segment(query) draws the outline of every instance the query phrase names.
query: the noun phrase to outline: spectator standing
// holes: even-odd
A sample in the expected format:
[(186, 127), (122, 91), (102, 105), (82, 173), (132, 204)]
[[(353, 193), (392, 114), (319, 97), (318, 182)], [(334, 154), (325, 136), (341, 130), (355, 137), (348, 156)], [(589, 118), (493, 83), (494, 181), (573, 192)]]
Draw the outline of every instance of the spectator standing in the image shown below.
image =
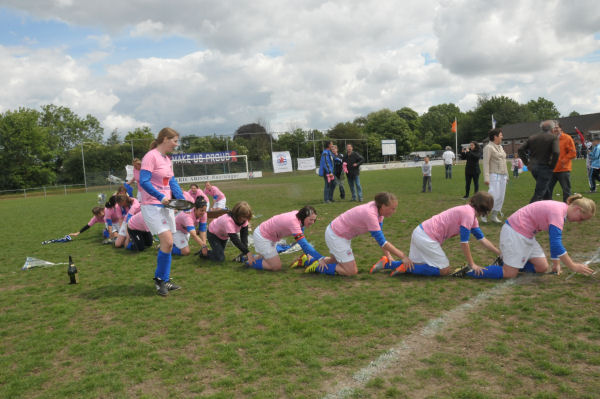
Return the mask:
[(360, 175), (360, 165), (364, 162), (364, 158), (357, 152), (353, 151), (353, 147), (352, 144), (347, 144), (346, 149), (346, 156), (348, 185), (349, 185), (352, 196), (352, 201), (357, 201), (362, 202), (363, 198), (362, 188), (360, 182), (359, 173)]
[(540, 123), (541, 132), (530, 136), (526, 142), (519, 148), (518, 152), (519, 156), (528, 167), (536, 181), (534, 193), (529, 203), (543, 200), (549, 188), (549, 185), (560, 153), (558, 138), (551, 133), (557, 123), (553, 120), (547, 120)]
[(336, 186), (339, 187), (340, 195), (340, 199), (345, 199), (345, 191), (343, 181), (344, 176), (343, 169), (343, 155), (338, 153), (338, 148), (335, 144), (331, 148), (333, 157), (334, 167), (334, 184), (332, 190), (332, 198), (335, 191)]
[(425, 192), (427, 186), (427, 191), (432, 192), (431, 175), (432, 170), (431, 165), (429, 162), (429, 157), (425, 157), (424, 159), (424, 163), (421, 168), (422, 168), (423, 181), (422, 186), (422, 192)]
[[(490, 220), (496, 223), (502, 223), (498, 216), (501, 212), (505, 196), (506, 187), (508, 179), (508, 173), (506, 159), (506, 154), (502, 146), (503, 133), (501, 129), (496, 128), (489, 131), (489, 141), (483, 150), (484, 183), (489, 186), (488, 192), (493, 196), (494, 202), (490, 216)], [(481, 220), (487, 223), (487, 218), (482, 215)]]
[(480, 171), (479, 162), (481, 157), (481, 153), (480, 148), (478, 142), (472, 141), (469, 145), (469, 147), (463, 149), (461, 154), (461, 158), (466, 160), (465, 173), (465, 195), (462, 199), (468, 199), (469, 197), (471, 181), (472, 180), (474, 184), (474, 194), (479, 191), (479, 181)]
[(518, 153), (515, 153), (511, 162), (511, 164), (513, 172), (513, 177), (518, 178), (519, 176), (519, 171), (523, 166), (522, 160), (519, 158)]
[(333, 157), (331, 151), (331, 146), (334, 144), (330, 141), (325, 142), (325, 147), (321, 155), (319, 167), (319, 176), (324, 177), (324, 202), (327, 203), (333, 202), (333, 190), (335, 186), (333, 170)]
[(596, 135), (593, 138), (591, 149), (588, 155), (588, 158), (590, 162), (590, 193), (596, 193), (596, 180), (600, 181), (600, 136)]
[(443, 161), (444, 159), (445, 173), (445, 178), (448, 179), (452, 179), (452, 167), (456, 157), (450, 146), (446, 146), (445, 151), (442, 155)]
[(558, 181), (560, 183), (563, 193), (563, 202), (566, 202), (571, 195), (571, 185), (570, 172), (572, 168), (572, 159), (576, 158), (577, 154), (574, 141), (571, 136), (563, 132), (559, 124), (557, 124), (551, 132), (559, 139), (559, 155), (557, 163), (554, 169), (547, 194), (544, 199), (552, 199), (553, 191), (556, 184)]

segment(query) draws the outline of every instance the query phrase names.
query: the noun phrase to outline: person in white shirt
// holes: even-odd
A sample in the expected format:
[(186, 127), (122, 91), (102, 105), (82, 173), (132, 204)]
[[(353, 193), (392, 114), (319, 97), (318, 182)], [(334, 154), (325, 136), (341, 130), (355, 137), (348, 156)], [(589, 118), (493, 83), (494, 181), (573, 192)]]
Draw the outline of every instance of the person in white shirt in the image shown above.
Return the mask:
[(445, 171), (445, 175), (446, 179), (451, 179), (452, 177), (452, 166), (454, 162), (456, 157), (454, 153), (453, 154), (452, 149), (450, 146), (446, 146), (445, 151), (442, 155), (443, 161), (444, 161)]

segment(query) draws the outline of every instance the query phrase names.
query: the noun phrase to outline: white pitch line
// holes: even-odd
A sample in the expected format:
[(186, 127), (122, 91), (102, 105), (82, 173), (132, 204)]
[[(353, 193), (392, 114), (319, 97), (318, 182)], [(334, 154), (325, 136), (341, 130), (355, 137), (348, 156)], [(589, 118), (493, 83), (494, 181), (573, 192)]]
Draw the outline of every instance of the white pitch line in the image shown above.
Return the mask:
[[(340, 399), (349, 397), (356, 390), (365, 386), (367, 382), (377, 375), (388, 369), (395, 363), (404, 358), (408, 357), (418, 345), (423, 345), (424, 338), (429, 339), (450, 326), (459, 322), (464, 316), (467, 310), (471, 310), (490, 298), (502, 294), (516, 283), (517, 279), (509, 279), (479, 294), (470, 300), (445, 313), (441, 316), (435, 319), (430, 320), (421, 330), (414, 333), (405, 338), (400, 344), (390, 349), (381, 355), (367, 366), (355, 373), (349, 381), (337, 383), (338, 391), (327, 394), (323, 399)], [(521, 276), (521, 280), (526, 276)]]

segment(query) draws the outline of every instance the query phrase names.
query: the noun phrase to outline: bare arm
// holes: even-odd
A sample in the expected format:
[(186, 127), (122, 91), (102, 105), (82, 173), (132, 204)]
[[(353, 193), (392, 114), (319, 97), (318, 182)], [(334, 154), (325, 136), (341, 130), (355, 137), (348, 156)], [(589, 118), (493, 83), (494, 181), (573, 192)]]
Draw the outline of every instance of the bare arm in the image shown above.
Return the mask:
[(381, 247), (385, 254), (385, 252), (387, 252), (392, 254), (402, 259), (404, 265), (405, 264), (407, 268), (407, 269), (412, 270), (413, 266), (413, 263), (404, 252), (398, 249), (392, 244), (388, 241)]
[(464, 255), (470, 268), (478, 275), (479, 275), (483, 274), (483, 270), (479, 266), (475, 264), (471, 254), (470, 247), (468, 242), (461, 242), (460, 245)]

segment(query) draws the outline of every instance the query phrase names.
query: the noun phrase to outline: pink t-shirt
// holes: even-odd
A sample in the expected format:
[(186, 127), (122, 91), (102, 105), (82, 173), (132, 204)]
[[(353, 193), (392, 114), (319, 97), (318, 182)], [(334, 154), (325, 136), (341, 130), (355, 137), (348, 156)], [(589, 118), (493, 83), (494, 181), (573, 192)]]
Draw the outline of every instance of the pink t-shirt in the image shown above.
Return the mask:
[(511, 215), (508, 219), (508, 223), (515, 231), (528, 238), (532, 238), (538, 231), (548, 231), (550, 225), (554, 225), (561, 230), (563, 230), (565, 218), (567, 214), (568, 205), (566, 203), (550, 200), (545, 200), (532, 203), (521, 208)]
[(139, 212), (133, 216), (129, 221), (127, 225), (129, 229), (133, 230), (144, 231), (150, 231), (146, 224), (144, 220), (143, 215), (141, 212)]
[(184, 233), (189, 233), (188, 227), (195, 229), (195, 220), (193, 210), (189, 212), (179, 212), (175, 218), (176, 230), (180, 231)]
[[(152, 149), (143, 157), (141, 169), (152, 173), (151, 182), (154, 188), (159, 192), (163, 194), (168, 198), (171, 198), (171, 190), (169, 184), (170, 179), (174, 176), (171, 161), (169, 157), (160, 153), (157, 149)], [(142, 204), (161, 204), (158, 199), (142, 190)]]
[(141, 193), (143, 190), (140, 184), (139, 185), (140, 177), (140, 170), (134, 168), (133, 173), (133, 180), (136, 182), (138, 191), (139, 192)]
[(226, 198), (224, 194), (216, 186), (212, 185), (210, 189), (206, 189), (204, 190), (204, 194), (215, 201), (219, 201)]
[(132, 215), (132, 216), (140, 212), (141, 208), (141, 203), (140, 205), (139, 201), (135, 200), (135, 201), (130, 208), (127, 215)]
[(237, 225), (229, 214), (224, 214), (214, 220), (209, 224), (208, 231), (214, 234), (218, 237), (223, 240), (229, 239), (228, 234), (233, 233), (239, 233), (242, 227), (249, 225), (247, 221), (241, 226)]
[(260, 234), (265, 238), (271, 241), (276, 242), (284, 237), (291, 236), (295, 237), (303, 234), (300, 220), (296, 217), (297, 211), (286, 212), (272, 217), (259, 225)]
[(136, 198), (130, 197), (130, 200), (132, 204), (131, 206), (122, 208), (122, 213), (125, 212), (126, 214), (130, 213), (130, 210), (135, 207), (137, 206), (139, 209), (140, 205), (139, 202)]
[(112, 224), (116, 224), (120, 223), (123, 218), (121, 207), (117, 204), (112, 208), (105, 208), (105, 213), (104, 220), (106, 221), (111, 220)]
[[(187, 200), (195, 203), (195, 199), (193, 195), (189, 192), (184, 190), (183, 194), (185, 199)], [(207, 213), (205, 212), (200, 218), (196, 218), (196, 221), (202, 223), (206, 223), (207, 221)], [(194, 214), (193, 213), (195, 208), (191, 209), (189, 212), (193, 215), (190, 217), (194, 218)], [(199, 193), (202, 193), (201, 196), (205, 197), (201, 190), (198, 190)], [(207, 203), (207, 209), (208, 207), (208, 201)]]
[(208, 196), (200, 189), (197, 189), (195, 194), (193, 194), (191, 190), (187, 191), (187, 192), (190, 196), (193, 199), (190, 201), (195, 202), (196, 198), (200, 196), (202, 196), (209, 205), (210, 203)]
[(105, 219), (103, 215), (102, 217), (94, 215), (90, 220), (87, 225), (91, 227), (92, 226), (96, 223), (105, 223)]
[(333, 231), (337, 236), (350, 240), (359, 235), (372, 231), (380, 231), (381, 229), (380, 223), (383, 222), (384, 217), (380, 216), (374, 200), (366, 204), (360, 205), (350, 209), (335, 218), (331, 223), (331, 227)]
[(461, 226), (470, 231), (471, 229), (479, 227), (475, 209), (469, 204), (465, 205), (454, 207), (442, 212), (423, 222), (421, 225), (426, 234), (432, 239), (442, 244), (447, 239), (460, 234), (460, 228)]

